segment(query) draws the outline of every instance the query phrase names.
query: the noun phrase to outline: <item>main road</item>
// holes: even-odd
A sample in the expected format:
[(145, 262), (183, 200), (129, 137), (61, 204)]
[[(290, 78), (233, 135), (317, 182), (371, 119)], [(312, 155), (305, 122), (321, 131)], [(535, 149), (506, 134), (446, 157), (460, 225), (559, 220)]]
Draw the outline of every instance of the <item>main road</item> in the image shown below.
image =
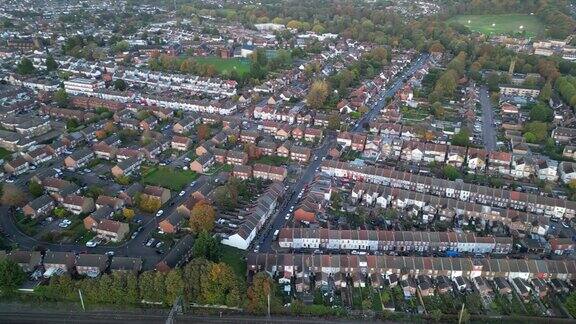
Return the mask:
[[(329, 150), (336, 141), (336, 135), (330, 132), (326, 137), (322, 145), (314, 151), (311, 158), (311, 162), (301, 175), (299, 179), (289, 189), (286, 196), (288, 198), (281, 206), (278, 212), (272, 219), (270, 224), (265, 228), (261, 239), (256, 241), (256, 244), (260, 246), (259, 251), (264, 252), (271, 252), (274, 238), (274, 232), (282, 228), (286, 222), (285, 216), (290, 212), (290, 208), (296, 204), (298, 200), (298, 193), (312, 181), (316, 172), (319, 168), (323, 158), (327, 156)], [(413, 76), (416, 71), (422, 67), (429, 57), (429, 54), (422, 54), (419, 58), (412, 62), (409, 68), (395, 78), (394, 82), (381, 94), (371, 108), (355, 125), (351, 131), (360, 131), (364, 126), (364, 124), (374, 119), (375, 115), (379, 113), (386, 103), (387, 99), (394, 96), (397, 92), (404, 84), (404, 80)]]
[(484, 144), (486, 150), (490, 152), (496, 150), (496, 132), (494, 122), (494, 113), (492, 105), (490, 101), (488, 90), (485, 85), (480, 88), (479, 99), (482, 110), (482, 136)]

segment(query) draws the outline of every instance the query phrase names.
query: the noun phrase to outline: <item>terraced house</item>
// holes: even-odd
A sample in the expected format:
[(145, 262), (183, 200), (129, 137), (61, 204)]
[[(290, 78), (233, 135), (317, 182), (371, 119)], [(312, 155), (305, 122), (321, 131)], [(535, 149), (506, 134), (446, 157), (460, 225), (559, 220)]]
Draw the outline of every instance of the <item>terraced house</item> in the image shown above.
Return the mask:
[(308, 281), (313, 276), (318, 287), (327, 284), (331, 281), (337, 284), (343, 283), (345, 278), (353, 278), (355, 284), (364, 284), (369, 277), (373, 281), (396, 275), (401, 281), (421, 275), (425, 275), (435, 278), (439, 276), (445, 276), (451, 279), (462, 277), (470, 279), (479, 278), (484, 280), (501, 277), (510, 280), (517, 278), (528, 280), (535, 278), (564, 281), (576, 278), (576, 261), (572, 260), (495, 259), (486, 258), (478, 259), (465, 258), (378, 256), (374, 255), (306, 254), (255, 253), (248, 253), (247, 258), (247, 273), (249, 277), (263, 270), (272, 276), (281, 280), (295, 278), (303, 278)]
[(572, 219), (576, 213), (576, 202), (555, 198), (520, 192), (494, 188), (472, 184), (440, 179), (395, 170), (391, 168), (382, 168), (370, 166), (355, 166), (345, 162), (329, 161), (322, 161), (322, 171), (329, 175), (347, 180), (362, 181), (438, 196), (457, 199), (463, 201), (504, 208), (510, 208), (531, 213), (544, 215), (548, 217), (567, 218)]
[(302, 249), (353, 250), (384, 251), (397, 251), (401, 252), (414, 251), (442, 252), (448, 250), (461, 252), (506, 254), (512, 251), (512, 237), (479, 237), (471, 233), (439, 232), (384, 231), (378, 230), (335, 230), (323, 228), (318, 229), (308, 228), (282, 228), (278, 236), (279, 246), (283, 248)]

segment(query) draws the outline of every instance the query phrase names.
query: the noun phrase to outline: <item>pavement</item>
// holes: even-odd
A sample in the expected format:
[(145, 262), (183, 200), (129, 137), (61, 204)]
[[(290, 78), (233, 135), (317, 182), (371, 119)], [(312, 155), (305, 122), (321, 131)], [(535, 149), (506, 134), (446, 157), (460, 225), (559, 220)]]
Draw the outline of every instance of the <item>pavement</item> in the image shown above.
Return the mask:
[[(329, 150), (336, 141), (336, 135), (330, 132), (325, 138), (321, 146), (314, 151), (310, 161), (312, 161), (304, 171), (299, 179), (288, 190), (286, 197), (289, 197), (271, 220), (269, 225), (262, 232), (260, 240), (255, 240), (255, 245), (259, 245), (259, 252), (272, 252), (273, 248), (274, 232), (284, 227), (286, 222), (285, 215), (291, 213), (290, 208), (296, 205), (299, 199), (297, 194), (312, 181), (316, 172), (319, 168), (323, 158), (327, 156)], [(392, 84), (381, 95), (371, 108), (355, 125), (351, 130), (354, 131), (361, 131), (364, 124), (375, 118), (375, 117), (385, 105), (387, 99), (395, 95), (400, 88), (404, 86), (404, 79), (411, 77), (427, 60), (429, 56), (428, 54), (423, 54), (416, 60), (412, 62), (410, 67), (398, 76)]]
[(497, 146), (495, 125), (494, 124), (494, 113), (492, 105), (490, 99), (488, 90), (484, 85), (480, 89), (480, 94), (479, 98), (482, 110), (482, 136), (485, 148), (488, 151), (495, 151)]

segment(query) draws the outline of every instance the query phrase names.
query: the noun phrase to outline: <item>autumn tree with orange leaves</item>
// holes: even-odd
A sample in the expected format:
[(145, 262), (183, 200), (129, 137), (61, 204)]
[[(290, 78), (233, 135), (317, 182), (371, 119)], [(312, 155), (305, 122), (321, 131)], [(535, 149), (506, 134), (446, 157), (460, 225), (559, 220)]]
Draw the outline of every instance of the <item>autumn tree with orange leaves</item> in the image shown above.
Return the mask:
[(216, 213), (214, 208), (209, 203), (205, 201), (198, 202), (192, 209), (190, 220), (190, 225), (192, 232), (196, 234), (202, 231), (211, 232), (214, 226), (214, 222)]

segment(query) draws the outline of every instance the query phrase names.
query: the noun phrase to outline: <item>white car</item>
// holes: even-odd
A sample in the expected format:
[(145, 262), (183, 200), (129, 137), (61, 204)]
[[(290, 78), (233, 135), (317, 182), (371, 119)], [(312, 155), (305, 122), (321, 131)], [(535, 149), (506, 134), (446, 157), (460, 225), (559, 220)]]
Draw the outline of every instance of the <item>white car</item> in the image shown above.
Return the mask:
[(181, 191), (179, 194), (180, 197), (184, 195), (185, 193), (185, 191)]
[(91, 248), (93, 248), (97, 246), (98, 245), (95, 241), (91, 240), (85, 243), (86, 247)]
[(290, 210), (291, 213), (294, 209), (294, 206), (291, 206), (289, 210)]
[(289, 220), (290, 218), (290, 213), (287, 213), (285, 217), (285, 220)]
[(163, 210), (159, 210), (156, 214), (156, 217), (158, 217), (162, 215), (163, 214)]

